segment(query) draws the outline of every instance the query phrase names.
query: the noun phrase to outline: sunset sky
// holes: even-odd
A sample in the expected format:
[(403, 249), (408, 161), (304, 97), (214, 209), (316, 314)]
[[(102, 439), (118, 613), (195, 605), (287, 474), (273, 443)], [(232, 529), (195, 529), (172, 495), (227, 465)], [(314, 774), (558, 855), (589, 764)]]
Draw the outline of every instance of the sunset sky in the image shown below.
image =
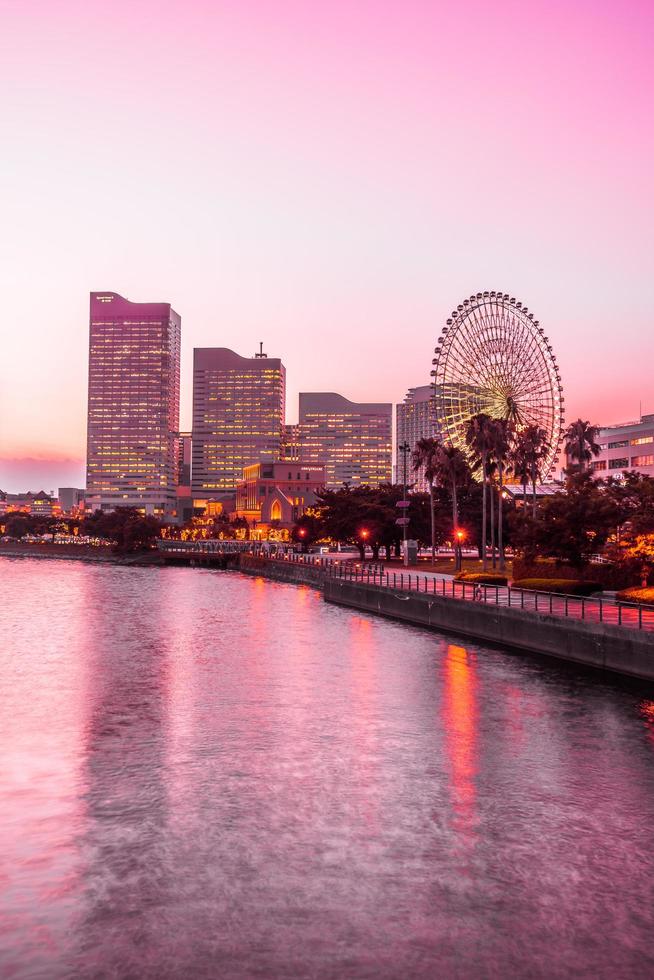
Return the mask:
[(428, 383), (433, 347), (447, 315), (469, 293), (491, 288), (510, 292), (531, 308), (549, 335), (561, 367), (568, 414), (607, 424), (654, 411), (653, 361), (654, 173), (654, 6), (653, 2), (434, 0), (272, 0), (123, 2), (0, 0), (0, 263), (2, 286), (2, 342), (0, 348), (0, 489), (11, 490), (84, 484), (89, 290), (113, 290), (135, 301), (169, 301), (182, 316), (182, 423), (190, 424), (192, 347), (215, 345), (252, 355), (260, 342), (288, 366), (288, 421), (296, 420), (299, 390), (335, 390), (355, 400), (400, 400), (409, 386)]

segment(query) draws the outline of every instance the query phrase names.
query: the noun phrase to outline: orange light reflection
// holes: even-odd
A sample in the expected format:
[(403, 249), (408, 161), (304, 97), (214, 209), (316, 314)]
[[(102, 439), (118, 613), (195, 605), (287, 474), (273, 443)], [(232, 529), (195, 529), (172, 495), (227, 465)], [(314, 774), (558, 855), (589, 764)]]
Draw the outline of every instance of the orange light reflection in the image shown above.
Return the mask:
[(455, 645), (448, 645), (445, 666), (445, 694), (444, 713), (445, 745), (451, 772), (451, 788), (455, 830), (470, 844), (474, 839), (476, 790), (475, 786), (477, 731), (476, 676), (474, 663), (466, 649)]

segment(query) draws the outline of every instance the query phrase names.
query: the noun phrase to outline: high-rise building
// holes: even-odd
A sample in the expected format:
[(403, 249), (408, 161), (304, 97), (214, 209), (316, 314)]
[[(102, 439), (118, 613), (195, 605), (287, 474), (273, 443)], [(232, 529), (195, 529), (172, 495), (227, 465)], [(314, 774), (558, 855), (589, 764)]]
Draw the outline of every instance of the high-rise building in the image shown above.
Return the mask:
[(72, 513), (83, 507), (86, 492), (83, 488), (58, 488), (58, 500), (62, 512), (67, 514)]
[(192, 434), (189, 432), (181, 432), (177, 434), (176, 445), (176, 472), (177, 486), (190, 487), (191, 483), (192, 441)]
[(279, 460), (285, 414), (285, 369), (280, 359), (267, 357), (263, 352), (251, 358), (242, 357), (228, 348), (200, 348), (194, 350), (192, 458), (192, 487), (194, 496), (210, 496), (223, 493), (233, 493), (240, 482), (245, 467), (260, 462), (271, 462)]
[(281, 445), (280, 458), (287, 461), (299, 461), (300, 457), (300, 432), (298, 424), (284, 424), (282, 432), (282, 441)]
[(388, 403), (355, 403), (334, 392), (299, 393), (299, 440), (301, 462), (325, 465), (327, 486), (334, 488), (346, 483), (352, 486), (363, 485), (375, 485), (392, 480), (392, 405)]
[[(626, 471), (635, 471), (647, 475), (654, 476), (654, 414), (642, 416), (639, 420), (600, 428), (597, 439), (600, 450), (599, 456), (591, 461), (590, 466), (595, 476), (605, 478), (609, 476), (620, 479)], [(576, 466), (577, 462), (569, 458), (566, 464)]]
[[(395, 477), (398, 482), (403, 479), (403, 455), (399, 447), (407, 443), (412, 453), (419, 439), (435, 437), (438, 433), (436, 408), (433, 396), (434, 390), (430, 384), (409, 389), (403, 403), (396, 404), (396, 464)], [(429, 489), (422, 469), (416, 472), (412, 469), (410, 457), (407, 457), (407, 480), (414, 485), (416, 490), (425, 491)]]
[(168, 303), (133, 303), (114, 292), (93, 292), (90, 297), (90, 323), (86, 508), (110, 510), (118, 506), (131, 506), (159, 516), (171, 514), (175, 509), (176, 483), (176, 435), (179, 425), (180, 345), (181, 319)]

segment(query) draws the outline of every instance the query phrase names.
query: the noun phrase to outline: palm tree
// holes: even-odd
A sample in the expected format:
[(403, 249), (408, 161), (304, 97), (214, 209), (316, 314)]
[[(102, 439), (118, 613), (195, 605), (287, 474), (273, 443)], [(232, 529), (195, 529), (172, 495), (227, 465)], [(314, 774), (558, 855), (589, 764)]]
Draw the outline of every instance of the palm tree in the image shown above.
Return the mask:
[[(503, 543), (503, 498), (504, 472), (510, 457), (510, 453), (513, 436), (513, 423), (508, 419), (495, 419), (492, 428), (493, 437), (492, 456), (497, 466), (499, 486), (498, 491), (498, 539), (499, 567), (502, 572), (505, 568), (505, 561)], [(493, 547), (493, 566), (495, 556)]]
[(465, 428), (465, 438), (467, 444), (478, 461), (482, 472), (482, 524), (481, 547), (482, 566), (485, 571), (487, 568), (486, 543), (487, 517), (487, 493), (489, 466), (489, 462), (493, 439), (493, 420), (486, 413), (479, 413), (467, 420)]
[(436, 479), (440, 486), (449, 488), (451, 493), (452, 505), (453, 535), (455, 559), (455, 571), (460, 571), (462, 563), (461, 544), (457, 537), (457, 532), (459, 524), (457, 488), (470, 482), (471, 478), (470, 468), (464, 455), (460, 450), (453, 446), (441, 445), (436, 457)]
[(517, 431), (514, 436), (514, 440), (511, 449), (508, 464), (512, 474), (518, 479), (522, 486), (523, 492), (523, 509), (526, 505), (526, 501), (527, 485), (530, 480), (530, 470), (528, 458), (528, 428), (524, 428)]
[(512, 472), (521, 480), (523, 488), (523, 505), (526, 506), (526, 488), (528, 481), (532, 487), (532, 514), (536, 517), (536, 492), (537, 482), (545, 475), (542, 471), (550, 450), (547, 433), (543, 428), (533, 424), (518, 431), (510, 456), (510, 464)]
[(439, 439), (432, 437), (425, 437), (418, 440), (412, 453), (412, 465), (414, 472), (422, 470), (429, 486), (430, 500), (431, 544), (432, 562), (435, 562), (436, 552), (435, 506), (434, 493), (434, 481), (437, 475), (438, 457), (442, 447)]
[(583, 471), (586, 464), (599, 455), (600, 447), (596, 440), (599, 431), (599, 427), (579, 418), (568, 426), (564, 436), (565, 440), (565, 452), (572, 459), (577, 461), (579, 472)]

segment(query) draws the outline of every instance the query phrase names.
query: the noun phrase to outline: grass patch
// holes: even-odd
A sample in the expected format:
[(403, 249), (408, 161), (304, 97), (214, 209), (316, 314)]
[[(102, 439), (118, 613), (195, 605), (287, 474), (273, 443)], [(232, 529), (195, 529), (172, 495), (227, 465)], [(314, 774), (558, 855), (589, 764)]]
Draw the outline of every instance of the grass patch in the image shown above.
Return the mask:
[(532, 578), (518, 579), (511, 584), (514, 588), (579, 596), (586, 596), (602, 590), (601, 584), (596, 582), (570, 579)]
[[(433, 572), (449, 574), (454, 574), (455, 570), (455, 562), (453, 557), (447, 556), (437, 556), (436, 560), (433, 564), (430, 558), (424, 556), (411, 565), (411, 571), (426, 572)], [(468, 556), (464, 556), (462, 563), (462, 570), (468, 572), (482, 572), (482, 563), (480, 559)], [(510, 578), (511, 574), (512, 564), (511, 559), (506, 559), (506, 573)], [(401, 564), (401, 560), (394, 559), (391, 564)], [(489, 557), (489, 567), (491, 564)], [(493, 571), (491, 567), (488, 571)]]
[(617, 593), (617, 597), (620, 601), (639, 603), (654, 606), (654, 587), (649, 586), (644, 588), (634, 587), (623, 589)]
[(455, 574), (454, 578), (459, 581), (477, 584), (484, 584), (498, 586), (503, 585), (507, 585), (508, 581), (507, 575), (502, 573), (470, 571), (463, 570)]

